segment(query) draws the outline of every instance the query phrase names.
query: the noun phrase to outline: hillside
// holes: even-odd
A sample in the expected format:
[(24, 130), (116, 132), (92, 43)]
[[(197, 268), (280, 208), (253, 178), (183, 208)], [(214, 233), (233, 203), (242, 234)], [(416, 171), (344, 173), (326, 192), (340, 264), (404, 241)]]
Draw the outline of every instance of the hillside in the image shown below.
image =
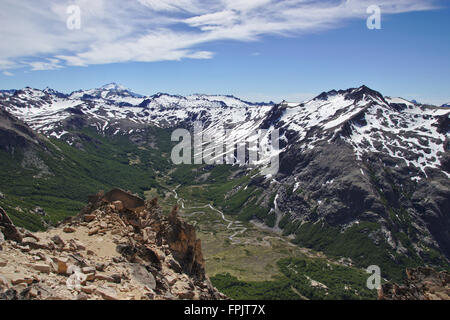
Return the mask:
[[(49, 90), (30, 89), (2, 92), (0, 99), (4, 117), (12, 118), (26, 126), (29, 134), (38, 143), (17, 144), (13, 151), (9, 141), (20, 141), (21, 132), (4, 130), (0, 153), (2, 164), (0, 191), (5, 197), (0, 202), (17, 224), (35, 230), (77, 213), (86, 197), (98, 190), (119, 187), (144, 195), (149, 192), (172, 201), (175, 187), (180, 197), (202, 206), (211, 204), (230, 218), (264, 228), (289, 239), (300, 247), (321, 251), (334, 260), (344, 259), (348, 265), (363, 268), (374, 264), (380, 266), (384, 277), (399, 280), (404, 277), (404, 268), (428, 265), (443, 269), (449, 269), (450, 246), (449, 109), (418, 104), (399, 98), (387, 97), (365, 86), (344, 90), (326, 92), (305, 103), (258, 104), (246, 102), (234, 97), (198, 95), (185, 97), (162, 94), (146, 97), (134, 93), (118, 85), (110, 85), (101, 88), (64, 94)], [(225, 127), (237, 141), (245, 141), (251, 132), (263, 129), (280, 132), (280, 170), (275, 176), (261, 176), (255, 168), (246, 166), (172, 165), (170, 155), (174, 143), (170, 141), (171, 132), (177, 128), (192, 129), (194, 121), (203, 121), (205, 133), (220, 137)], [(36, 207), (44, 208), (45, 216), (36, 214)], [(200, 225), (202, 219), (193, 215)]]

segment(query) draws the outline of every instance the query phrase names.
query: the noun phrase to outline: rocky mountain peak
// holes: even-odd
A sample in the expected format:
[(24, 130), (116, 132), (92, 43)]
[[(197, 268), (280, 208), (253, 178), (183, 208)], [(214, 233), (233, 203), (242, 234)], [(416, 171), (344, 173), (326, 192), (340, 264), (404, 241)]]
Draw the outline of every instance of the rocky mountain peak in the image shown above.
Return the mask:
[(175, 207), (168, 219), (163, 215), (157, 199), (146, 201), (120, 189), (115, 189), (105, 194), (101, 192), (89, 198), (90, 203), (75, 217), (67, 219), (57, 227), (44, 232), (34, 233), (15, 227), (4, 210), (0, 208), (0, 299), (103, 299), (107, 300), (162, 299), (221, 299), (226, 298), (213, 287), (205, 273), (200, 241), (196, 238), (195, 229), (180, 219)]

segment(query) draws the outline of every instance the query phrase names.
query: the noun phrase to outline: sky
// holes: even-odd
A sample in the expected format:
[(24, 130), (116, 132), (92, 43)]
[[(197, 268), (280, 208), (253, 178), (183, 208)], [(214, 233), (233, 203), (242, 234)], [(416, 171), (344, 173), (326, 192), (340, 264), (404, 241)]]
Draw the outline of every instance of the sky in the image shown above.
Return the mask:
[[(67, 93), (77, 90), (95, 88), (111, 82), (119, 83), (140, 94), (150, 95), (160, 92), (185, 95), (196, 93), (233, 95), (251, 101), (303, 101), (328, 90), (358, 87), (364, 84), (384, 94), (439, 105), (450, 102), (450, 0), (169, 0), (168, 0), (1, 0), (0, 5), (0, 89), (16, 89), (28, 86), (41, 89), (48, 87)], [(375, 11), (368, 11), (368, 7), (376, 5), (380, 10), (381, 29), (368, 29), (367, 22), (373, 22)]]

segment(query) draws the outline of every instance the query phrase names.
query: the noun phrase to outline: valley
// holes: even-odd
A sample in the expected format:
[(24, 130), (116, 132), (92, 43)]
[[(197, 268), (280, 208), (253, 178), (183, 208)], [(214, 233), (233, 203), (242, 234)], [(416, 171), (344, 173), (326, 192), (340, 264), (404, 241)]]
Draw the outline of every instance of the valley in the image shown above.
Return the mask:
[[(0, 206), (6, 210), (15, 224), (33, 231), (44, 230), (77, 213), (85, 206), (88, 196), (118, 187), (148, 199), (159, 198), (164, 213), (168, 214), (176, 204), (183, 218), (195, 226), (206, 260), (206, 271), (215, 286), (231, 297), (248, 299), (374, 299), (377, 293), (367, 289), (365, 268), (378, 264), (386, 281), (401, 281), (405, 276), (405, 268), (428, 266), (441, 270), (449, 270), (450, 242), (449, 109), (417, 104), (398, 98), (387, 97), (365, 86), (344, 90), (326, 92), (303, 104), (282, 104), (249, 103), (234, 97), (197, 95), (185, 97), (160, 94), (145, 98), (114, 84), (101, 88), (65, 94), (28, 88), (0, 93), (0, 138)], [(238, 141), (245, 141), (247, 133), (257, 130), (280, 130), (280, 171), (274, 176), (261, 175), (259, 169), (245, 165), (173, 165), (170, 153), (175, 144), (170, 137), (175, 128), (191, 129), (194, 121), (202, 121), (209, 133), (220, 133), (224, 125)]]

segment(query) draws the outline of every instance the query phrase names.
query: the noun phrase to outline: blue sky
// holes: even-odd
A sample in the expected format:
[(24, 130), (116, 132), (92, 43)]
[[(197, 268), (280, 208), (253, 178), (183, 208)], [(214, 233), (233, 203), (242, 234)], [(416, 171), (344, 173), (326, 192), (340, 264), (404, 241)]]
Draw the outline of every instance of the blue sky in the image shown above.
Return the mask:
[[(170, 0), (139, 0), (123, 1), (83, 0), (70, 2), (45, 0), (39, 2), (24, 0), (3, 0), (0, 9), (3, 14), (0, 24), (0, 89), (30, 87), (41, 88), (49, 87), (65, 92), (96, 87), (112, 82), (120, 83), (136, 92), (149, 95), (158, 92), (187, 95), (192, 93), (231, 94), (253, 101), (301, 101), (327, 90), (354, 87), (364, 84), (387, 95), (404, 97), (426, 103), (441, 104), (450, 102), (450, 4), (446, 1), (418, 0), (377, 1), (333, 0), (316, 1), (296, 0)], [(367, 7), (376, 3), (381, 8), (382, 30), (370, 30), (366, 27)], [(67, 7), (74, 4), (81, 8), (80, 30), (70, 30), (66, 28)]]

